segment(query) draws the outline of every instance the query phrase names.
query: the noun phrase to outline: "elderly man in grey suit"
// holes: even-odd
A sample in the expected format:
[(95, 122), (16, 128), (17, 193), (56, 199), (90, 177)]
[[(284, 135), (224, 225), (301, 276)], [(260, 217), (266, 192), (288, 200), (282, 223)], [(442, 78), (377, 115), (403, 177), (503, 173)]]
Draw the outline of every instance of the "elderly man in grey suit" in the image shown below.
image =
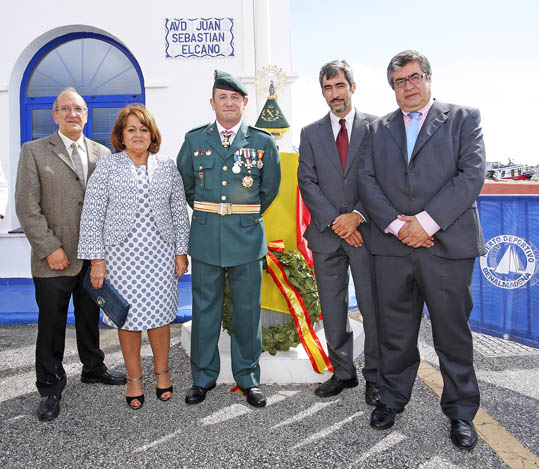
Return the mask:
[(378, 346), (373, 287), (371, 280), (371, 256), (368, 249), (368, 218), (359, 195), (357, 178), (360, 148), (367, 131), (367, 124), (374, 120), (375, 116), (360, 112), (352, 106), (352, 96), (356, 88), (351, 68), (345, 61), (337, 60), (325, 64), (321, 69), (319, 79), (323, 95), (330, 109), (327, 115), (302, 129), (299, 151), (298, 183), (303, 198), (311, 214), (311, 222), (304, 234), (312, 251), (330, 361), (334, 369), (334, 375), (327, 381), (316, 388), (315, 393), (322, 398), (337, 395), (345, 388), (350, 388), (358, 385), (356, 369), (353, 360), (353, 337), (348, 318), (348, 299), (349, 271), (351, 271), (365, 333), (363, 375), (366, 381), (365, 396), (367, 404), (376, 405), (378, 398), (377, 376), (378, 362)]
[(362, 153), (359, 172), (361, 197), (372, 221), (371, 247), (375, 260), (375, 274), (379, 306), (380, 371), (381, 381), (380, 403), (372, 413), (370, 425), (377, 429), (386, 429), (394, 424), (396, 413), (402, 412), (410, 397), (420, 360), (416, 341), (425, 302), (430, 314), (435, 349), (439, 358), (444, 387), (441, 399), (442, 410), (450, 420), (450, 437), (458, 448), (473, 449), (478, 439), (472, 421), (479, 407), (479, 391), (473, 365), (473, 346), (468, 321), (472, 308), (471, 284), (475, 258), (485, 253), (484, 244), (475, 201), (483, 185), (485, 174), (485, 151), (478, 109), (434, 101), (431, 97), (431, 66), (426, 57), (419, 52), (406, 50), (392, 58), (386, 71), (389, 84), (394, 90), (399, 109), (370, 124), (370, 138), (366, 140), (366, 151)]
[(88, 262), (77, 259), (79, 228), (86, 182), (93, 171), (100, 156), (110, 152), (107, 148), (83, 136), (83, 128), (87, 121), (88, 112), (85, 101), (73, 88), (68, 88), (58, 95), (53, 106), (53, 118), (59, 129), (55, 134), (24, 144), (21, 149), (16, 186), (16, 211), (32, 249), (31, 256), (31, 266), (39, 312), (36, 351), (36, 384), (41, 397), (38, 412), (39, 420), (49, 421), (57, 417), (60, 409), (59, 404), (66, 381), (66, 374), (62, 364), (64, 351), (66, 322), (69, 300), (73, 296), (77, 345), (80, 359), (83, 364), (81, 381), (85, 383), (124, 384), (126, 375), (108, 370), (104, 363), (104, 355), (99, 346), (99, 309), (82, 287), (82, 278), (88, 268)]

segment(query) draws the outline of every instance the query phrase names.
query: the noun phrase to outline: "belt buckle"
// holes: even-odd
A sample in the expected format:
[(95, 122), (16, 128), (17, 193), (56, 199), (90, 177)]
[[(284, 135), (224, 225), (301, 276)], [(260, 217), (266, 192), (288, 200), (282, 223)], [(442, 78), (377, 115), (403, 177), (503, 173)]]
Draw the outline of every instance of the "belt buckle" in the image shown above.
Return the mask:
[(232, 214), (232, 204), (230, 203), (219, 203), (218, 208), (218, 214), (222, 216), (228, 215)]

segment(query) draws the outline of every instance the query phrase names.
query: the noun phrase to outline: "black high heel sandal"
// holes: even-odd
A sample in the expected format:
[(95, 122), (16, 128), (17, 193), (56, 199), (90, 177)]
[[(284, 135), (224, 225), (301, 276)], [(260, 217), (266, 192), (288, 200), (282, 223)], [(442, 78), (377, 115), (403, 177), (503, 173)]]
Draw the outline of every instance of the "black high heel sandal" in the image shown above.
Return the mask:
[[(125, 396), (127, 404), (128, 404), (131, 409), (136, 410), (140, 409), (143, 406), (145, 397), (144, 398), (144, 394), (142, 394), (138, 396)], [(127, 381), (133, 382), (140, 381), (144, 378), (142, 376), (138, 378), (127, 378)], [(135, 405), (134, 401), (138, 401), (140, 405)]]
[[(171, 399), (172, 397), (173, 396), (163, 398), (162, 395), (168, 392), (173, 393), (173, 386), (171, 385), (170, 387), (164, 388), (160, 388), (156, 386), (156, 395), (158, 399), (165, 402)], [(170, 370), (168, 370), (159, 373), (155, 373), (156, 376), (160, 376), (171, 373), (170, 372)]]

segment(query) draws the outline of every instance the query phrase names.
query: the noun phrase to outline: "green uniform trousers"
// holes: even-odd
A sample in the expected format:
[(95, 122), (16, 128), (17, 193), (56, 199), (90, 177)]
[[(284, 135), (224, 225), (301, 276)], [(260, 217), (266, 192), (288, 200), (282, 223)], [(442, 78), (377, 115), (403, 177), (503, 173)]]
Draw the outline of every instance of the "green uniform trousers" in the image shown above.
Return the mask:
[(228, 273), (230, 292), (233, 305), (231, 335), (231, 358), (233, 375), (238, 385), (243, 389), (259, 385), (260, 375), (259, 359), (262, 349), (262, 337), (260, 315), (262, 268), (262, 260), (236, 266), (222, 267), (208, 264), (192, 259), (192, 292), (193, 298), (191, 348), (191, 368), (194, 386), (209, 387), (216, 382), (220, 369), (220, 361), (218, 343), (221, 329), (225, 279), (225, 272)]

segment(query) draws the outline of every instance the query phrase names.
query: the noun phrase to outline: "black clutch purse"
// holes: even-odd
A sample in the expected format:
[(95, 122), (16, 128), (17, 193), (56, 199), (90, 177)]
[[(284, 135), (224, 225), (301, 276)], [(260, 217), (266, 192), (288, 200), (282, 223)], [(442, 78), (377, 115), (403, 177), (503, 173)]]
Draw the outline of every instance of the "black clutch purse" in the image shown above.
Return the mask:
[(125, 323), (130, 306), (128, 302), (112, 287), (109, 281), (105, 279), (101, 288), (95, 290), (91, 284), (90, 275), (91, 268), (88, 268), (83, 280), (83, 285), (89, 294), (90, 296), (114, 324), (120, 329)]

